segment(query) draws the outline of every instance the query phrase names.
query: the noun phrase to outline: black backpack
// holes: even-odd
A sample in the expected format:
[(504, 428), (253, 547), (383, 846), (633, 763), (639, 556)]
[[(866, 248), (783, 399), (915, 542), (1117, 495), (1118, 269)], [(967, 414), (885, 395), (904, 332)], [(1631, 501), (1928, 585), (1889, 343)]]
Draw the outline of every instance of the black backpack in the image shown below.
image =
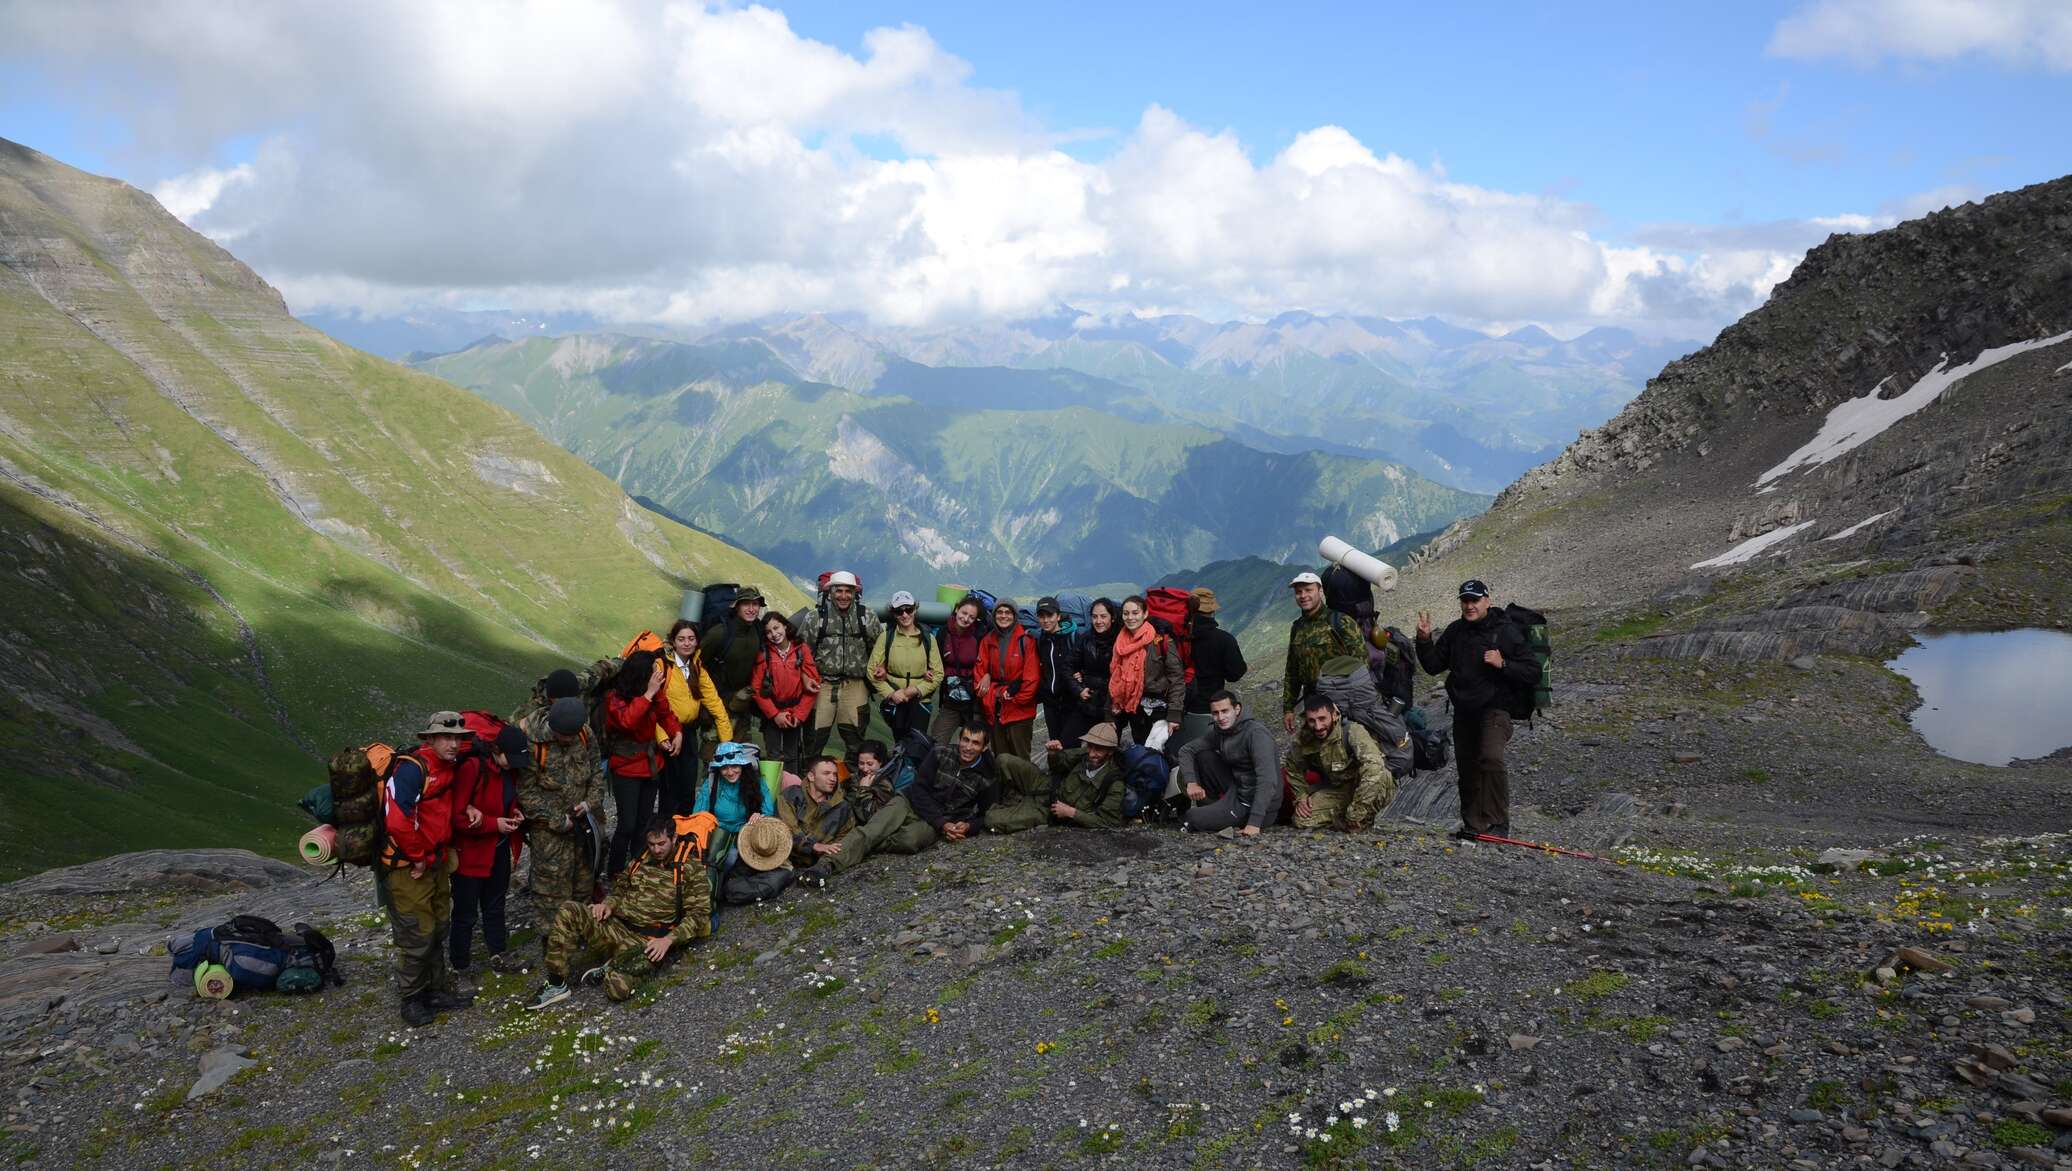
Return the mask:
[(1528, 691), (1522, 690), (1510, 714), (1516, 718), (1530, 718), (1536, 714), (1542, 714), (1551, 704), (1551, 647), (1546, 616), (1541, 612), (1511, 602), (1502, 611), (1507, 620), (1521, 628), (1529, 652), (1538, 664), (1539, 674), (1535, 685)]
[(1377, 612), (1373, 584), (1342, 565), (1333, 564), (1325, 569), (1321, 576), (1326, 605), (1329, 610), (1350, 616), (1357, 620), (1371, 620)]
[(1395, 626), (1384, 627), (1388, 645), (1386, 651), (1370, 651), (1370, 657), (1378, 691), (1383, 698), (1398, 703), (1407, 708), (1414, 704), (1416, 666), (1414, 644), (1409, 636)]

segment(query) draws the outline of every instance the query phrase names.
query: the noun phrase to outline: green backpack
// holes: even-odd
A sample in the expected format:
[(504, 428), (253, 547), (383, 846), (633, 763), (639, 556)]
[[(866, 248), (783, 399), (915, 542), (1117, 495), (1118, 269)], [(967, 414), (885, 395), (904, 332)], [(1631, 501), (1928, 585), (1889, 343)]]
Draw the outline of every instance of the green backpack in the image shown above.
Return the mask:
[(1529, 650), (1539, 667), (1538, 678), (1527, 700), (1510, 713), (1515, 717), (1528, 719), (1537, 714), (1542, 714), (1552, 703), (1551, 649), (1547, 617), (1541, 612), (1511, 602), (1502, 610), (1507, 619), (1521, 628)]

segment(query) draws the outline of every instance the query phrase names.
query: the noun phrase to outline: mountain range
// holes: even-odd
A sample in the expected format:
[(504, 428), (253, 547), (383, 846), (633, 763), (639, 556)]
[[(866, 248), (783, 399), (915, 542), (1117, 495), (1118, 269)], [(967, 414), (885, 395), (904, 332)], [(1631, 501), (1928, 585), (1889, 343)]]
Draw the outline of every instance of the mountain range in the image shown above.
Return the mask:
[(514, 411), (632, 491), (694, 525), (726, 536), (801, 579), (839, 565), (889, 587), (968, 579), (999, 591), (1025, 591), (1093, 581), (1149, 581), (1179, 567), (1238, 557), (1303, 558), (1325, 532), (1377, 549), (1479, 510), (1488, 498), (1438, 484), (1372, 456), (1263, 450), (1165, 411), (1152, 397), (1074, 370), (1002, 367), (935, 367), (891, 357), (866, 390), (807, 380), (760, 335), (691, 343), (608, 333), (481, 343), (417, 365)]
[(972, 379), (997, 379), (1003, 369), (1068, 371), (1087, 376), (1077, 395), (1095, 405), (1132, 401), (1269, 451), (1322, 451), (1386, 457), (1446, 485), (1492, 493), (1625, 405), (1664, 363), (1697, 347), (1695, 342), (1643, 338), (1627, 330), (1601, 326), (1564, 342), (1535, 325), (1494, 336), (1430, 317), (1408, 321), (1291, 311), (1264, 322), (1213, 322), (1187, 315), (1099, 317), (1062, 307), (1040, 318), (931, 328), (890, 327), (843, 315), (784, 315), (700, 330), (603, 324), (579, 314), (546, 315), (428, 309), (387, 317), (316, 311), (304, 319), (347, 342), (393, 357), (418, 359), (476, 342), (603, 332), (704, 344), (761, 340), (801, 378), (863, 393), (905, 393), (919, 380), (953, 388)]
[(668, 620), (685, 585), (712, 579), (760, 581), (784, 602), (800, 598), (768, 564), (634, 504), (618, 487), (512, 414), (438, 380), (356, 351), (292, 319), (276, 291), (220, 247), (184, 227), (146, 194), (0, 140), (0, 600), (9, 616), (0, 655), (0, 874), (126, 849), (175, 844), (283, 844), (308, 824), (293, 802), (324, 777), (321, 759), (345, 744), (408, 736), (440, 708), (511, 709), (542, 670), (614, 652), (627, 634)]

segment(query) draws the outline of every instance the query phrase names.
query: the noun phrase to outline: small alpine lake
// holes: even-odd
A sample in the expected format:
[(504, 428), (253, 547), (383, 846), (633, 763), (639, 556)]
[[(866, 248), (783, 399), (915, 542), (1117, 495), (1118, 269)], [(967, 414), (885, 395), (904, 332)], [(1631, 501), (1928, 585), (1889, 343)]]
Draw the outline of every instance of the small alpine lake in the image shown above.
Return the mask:
[(2011, 631), (1922, 633), (1917, 644), (1886, 664), (1913, 682), (1923, 701), (1910, 717), (1913, 725), (1936, 751), (1956, 759), (2001, 767), (2015, 760), (2043, 757), (2072, 744), (2072, 633), (2042, 629), (2019, 629)]

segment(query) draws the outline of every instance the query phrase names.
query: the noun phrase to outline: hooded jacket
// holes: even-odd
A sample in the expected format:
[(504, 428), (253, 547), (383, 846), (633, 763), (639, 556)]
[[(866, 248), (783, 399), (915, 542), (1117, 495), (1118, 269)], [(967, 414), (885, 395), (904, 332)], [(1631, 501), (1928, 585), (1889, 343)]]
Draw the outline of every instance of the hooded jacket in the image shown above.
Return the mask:
[(1199, 782), (1198, 758), (1201, 753), (1214, 753), (1226, 765), (1234, 778), (1233, 807), (1245, 817), (1246, 823), (1264, 829), (1276, 823), (1282, 799), (1274, 740), (1266, 726), (1250, 716), (1241, 717), (1228, 731), (1212, 727), (1208, 733), (1193, 740), (1180, 749), (1178, 766), (1183, 784)]
[(518, 723), (532, 741), (532, 759), (518, 779), (518, 804), (527, 817), (526, 832), (572, 833), (574, 827), (564, 824), (575, 806), (582, 803), (602, 817), (608, 793), (601, 768), (598, 749), (586, 725), (574, 740), (564, 743), (554, 736), (548, 722), (548, 713), (540, 710)]
[(419, 864), (434, 866), (441, 864), (452, 837), (452, 807), (455, 766), (440, 759), (430, 750), (422, 747), (398, 756), (382, 786), (386, 843), (383, 854), (384, 863), (396, 868)]
[[(474, 878), (491, 878), (498, 848), (510, 848), (515, 862), (518, 834), (507, 835), (497, 827), (497, 819), (511, 816), (518, 807), (517, 775), (524, 770), (504, 770), (493, 760), (494, 744), (478, 739), (468, 754), (456, 761), (454, 797), (452, 803), (452, 835), (459, 856), (458, 875)], [(479, 823), (470, 827), (465, 811), (471, 805), (482, 815)]]
[(803, 726), (809, 718), (817, 696), (806, 687), (808, 681), (819, 682), (821, 678), (811, 649), (801, 641), (793, 640), (781, 651), (766, 645), (757, 653), (751, 675), (750, 685), (753, 699), (765, 719), (774, 719), (780, 712), (789, 711)]
[(1078, 676), (1077, 686), (1091, 691), (1091, 698), (1080, 700), (1085, 715), (1097, 722), (1108, 717), (1109, 681), (1115, 636), (1118, 628), (1112, 627), (1106, 634), (1090, 632), (1080, 638), (1075, 649), (1073, 672)]
[[(712, 718), (719, 742), (734, 740), (732, 723), (712, 677), (702, 662), (702, 655), (698, 655), (686, 666), (671, 649), (665, 653), (664, 661), (668, 668), (664, 692), (668, 706), (683, 727), (690, 727), (707, 715)], [(658, 728), (657, 739), (666, 739), (667, 735)]]
[(1078, 685), (1072, 677), (1078, 650), (1079, 636), (1065, 631), (1045, 632), (1039, 630), (1035, 635), (1040, 673), (1037, 697), (1044, 704), (1069, 704), (1078, 702)]
[(1198, 613), (1191, 622), (1192, 657), (1195, 674), (1194, 682), (1188, 688), (1186, 711), (1204, 713), (1208, 712), (1208, 698), (1244, 676), (1248, 667), (1236, 638), (1221, 628), (1212, 615)]
[(988, 628), (981, 644), (975, 676), (990, 678), (992, 690), (979, 698), (980, 707), (988, 719), (997, 724), (1005, 725), (1034, 719), (1037, 711), (1037, 696), (1041, 669), (1035, 640), (1018, 624), (1003, 632)]

